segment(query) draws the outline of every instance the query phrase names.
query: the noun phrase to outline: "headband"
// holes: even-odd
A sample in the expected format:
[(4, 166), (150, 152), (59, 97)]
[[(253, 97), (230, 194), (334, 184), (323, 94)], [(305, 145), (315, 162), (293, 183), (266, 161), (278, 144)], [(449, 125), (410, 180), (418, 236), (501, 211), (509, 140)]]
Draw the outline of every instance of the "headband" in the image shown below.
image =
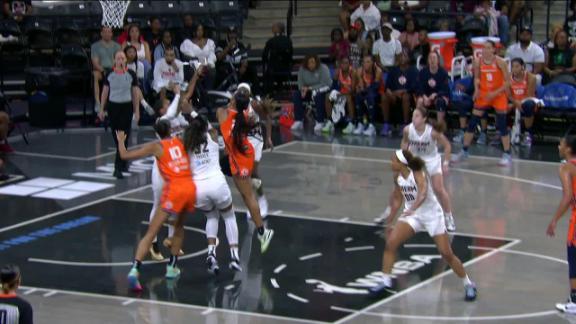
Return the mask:
[(407, 166), (408, 162), (403, 153), (402, 150), (396, 150), (396, 156), (400, 162)]

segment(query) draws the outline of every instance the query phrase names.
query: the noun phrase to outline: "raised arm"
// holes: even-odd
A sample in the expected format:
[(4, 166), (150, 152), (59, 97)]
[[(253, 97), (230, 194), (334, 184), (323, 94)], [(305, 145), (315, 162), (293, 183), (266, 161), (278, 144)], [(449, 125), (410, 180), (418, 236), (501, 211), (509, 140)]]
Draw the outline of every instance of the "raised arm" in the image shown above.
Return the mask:
[(128, 151), (125, 146), (126, 133), (122, 131), (116, 131), (116, 135), (118, 142), (118, 149), (120, 156), (123, 160), (134, 160), (143, 158), (151, 156), (159, 157), (164, 153), (161, 146), (158, 142), (152, 143), (147, 143), (140, 147), (132, 150)]

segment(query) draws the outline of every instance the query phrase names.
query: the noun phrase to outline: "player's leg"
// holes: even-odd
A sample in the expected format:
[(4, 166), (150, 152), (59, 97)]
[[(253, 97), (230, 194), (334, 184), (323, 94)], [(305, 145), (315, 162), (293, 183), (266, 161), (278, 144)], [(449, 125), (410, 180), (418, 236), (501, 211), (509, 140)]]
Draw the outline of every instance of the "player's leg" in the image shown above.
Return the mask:
[(465, 289), (465, 300), (472, 301), (476, 299), (476, 289), (475, 284), (471, 281), (466, 272), (462, 263), (458, 257), (452, 251), (449, 238), (447, 234), (443, 233), (435, 236), (433, 238), (437, 247), (439, 252), (444, 260), (450, 265), (451, 269), (455, 272), (457, 276), (463, 280), (463, 284)]
[(452, 213), (452, 207), (450, 198), (449, 194), (444, 185), (442, 173), (437, 173), (432, 175), (431, 176), (431, 180), (432, 186), (434, 193), (438, 199), (444, 213), (445, 223), (446, 221), (446, 227), (449, 232), (455, 232), (455, 226), (454, 219)]

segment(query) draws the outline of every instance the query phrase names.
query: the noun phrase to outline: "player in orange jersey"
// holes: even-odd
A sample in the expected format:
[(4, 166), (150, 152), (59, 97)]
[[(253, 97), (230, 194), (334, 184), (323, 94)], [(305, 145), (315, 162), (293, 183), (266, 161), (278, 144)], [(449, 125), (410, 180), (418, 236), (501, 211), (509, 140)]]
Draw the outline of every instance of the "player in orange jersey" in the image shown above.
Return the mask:
[(261, 215), (259, 206), (252, 188), (252, 174), (254, 167), (255, 154), (253, 146), (248, 139), (248, 135), (256, 125), (254, 113), (250, 108), (250, 95), (247, 89), (240, 87), (236, 92), (227, 108), (219, 108), (217, 111), (217, 116), (228, 156), (231, 172), (234, 182), (244, 201), (258, 230), (258, 237), (261, 243), (261, 249), (262, 253), (266, 252), (275, 231), (265, 228)]
[(474, 84), (475, 88), (474, 97), (474, 109), (465, 134), (463, 148), (461, 153), (455, 156), (455, 161), (467, 159), (468, 155), (468, 149), (473, 139), (475, 130), (481, 119), (486, 113), (488, 109), (494, 109), (496, 113), (496, 124), (500, 134), (504, 152), (502, 158), (498, 164), (502, 166), (508, 166), (511, 164), (510, 145), (510, 138), (507, 124), (508, 102), (508, 96), (510, 80), (507, 64), (503, 59), (495, 55), (496, 48), (495, 43), (489, 40), (485, 43), (482, 51), (482, 55), (479, 59), (474, 61)]
[[(525, 129), (525, 136), (520, 140), (520, 129), (516, 133), (513, 128), (511, 139), (512, 144), (520, 144), (529, 148), (532, 144), (532, 129), (534, 122), (534, 113), (539, 104), (536, 98), (536, 76), (525, 69), (525, 63), (522, 58), (515, 58), (511, 60), (512, 74), (511, 73), (510, 93), (511, 97), (510, 100), (509, 108), (513, 109), (520, 110), (520, 114), (518, 118), (522, 117), (523, 122)], [(518, 129), (520, 125), (518, 120)]]
[[(189, 158), (187, 153), (189, 149), (185, 147), (181, 138), (170, 136), (170, 121), (159, 119), (155, 125), (155, 130), (162, 140), (158, 142), (148, 143), (137, 149), (127, 151), (123, 143), (119, 148), (120, 155), (123, 160), (130, 160), (153, 156), (157, 159), (157, 163), (160, 173), (164, 180), (164, 184), (160, 201), (160, 208), (156, 212), (145, 235), (141, 240), (138, 246), (133, 264), (128, 276), (130, 288), (141, 292), (142, 288), (138, 279), (140, 266), (158, 232), (170, 215), (177, 216), (174, 225), (174, 234), (172, 241), (170, 261), (166, 269), (166, 278), (171, 279), (178, 277), (180, 272), (176, 265), (184, 234), (183, 225), (185, 212), (193, 212), (196, 198), (196, 187), (192, 177)], [(126, 134), (118, 130), (117, 138), (123, 142)]]
[(563, 193), (562, 199), (547, 229), (547, 234), (554, 237), (556, 226), (558, 221), (571, 206), (572, 209), (567, 240), (567, 255), (569, 270), (570, 287), (571, 291), (569, 301), (565, 303), (560, 303), (556, 304), (556, 308), (561, 311), (571, 314), (576, 314), (576, 194), (576, 136), (562, 138), (558, 147), (560, 156), (567, 161), (560, 166), (559, 170), (559, 174), (562, 185)]

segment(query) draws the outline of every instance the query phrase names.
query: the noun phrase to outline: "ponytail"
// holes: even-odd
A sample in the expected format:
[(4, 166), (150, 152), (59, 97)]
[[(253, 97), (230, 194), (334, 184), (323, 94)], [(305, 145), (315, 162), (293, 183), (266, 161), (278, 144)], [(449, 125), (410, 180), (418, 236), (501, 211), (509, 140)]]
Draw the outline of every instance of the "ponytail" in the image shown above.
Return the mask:
[(408, 168), (409, 168), (413, 171), (420, 171), (424, 169), (425, 167), (425, 162), (419, 157), (413, 155), (410, 151), (406, 150), (402, 150), (402, 152), (408, 163)]
[(239, 89), (234, 96), (235, 106), (237, 113), (235, 117), (235, 123), (232, 131), (233, 141), (234, 145), (237, 150), (243, 154), (245, 153), (246, 149), (244, 142), (245, 137), (252, 128), (246, 119), (245, 112), (248, 107), (250, 103), (250, 99), (248, 94), (241, 90), (244, 89)]
[(200, 153), (202, 145), (206, 146), (208, 142), (207, 141), (207, 134), (208, 125), (205, 119), (202, 117), (198, 115), (190, 120), (189, 126), (185, 129), (184, 136), (184, 146), (187, 152), (196, 153)]

